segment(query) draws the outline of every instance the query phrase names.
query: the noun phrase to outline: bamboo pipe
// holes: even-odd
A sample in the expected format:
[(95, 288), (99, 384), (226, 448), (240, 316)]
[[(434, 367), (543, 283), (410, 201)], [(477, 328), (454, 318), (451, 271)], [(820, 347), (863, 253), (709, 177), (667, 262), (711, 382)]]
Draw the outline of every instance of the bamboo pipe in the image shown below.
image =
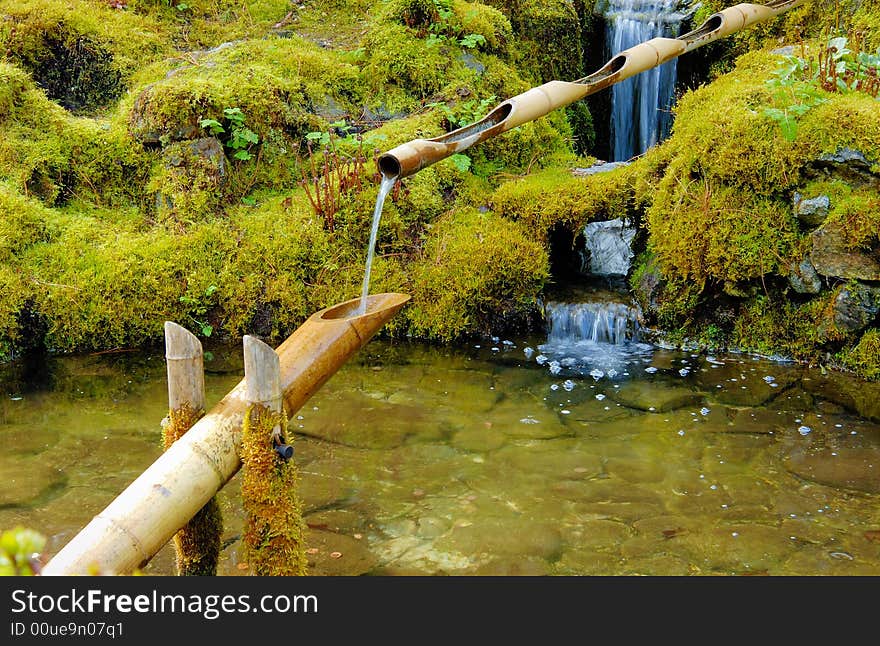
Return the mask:
[[(163, 454), (49, 561), (42, 571), (42, 575), (107, 574), (127, 574), (144, 565), (239, 469), (243, 417), (249, 405), (247, 386), (244, 379)], [(281, 385), (288, 414), (294, 413), (410, 299), (406, 294), (386, 293), (368, 296), (366, 314), (356, 315), (360, 298), (338, 304), (315, 313), (276, 349), (280, 362)]]
[(377, 162), (380, 172), (387, 177), (405, 177), (443, 159), (525, 123), (529, 122), (644, 71), (660, 65), (706, 44), (725, 37), (761, 21), (767, 20), (804, 3), (807, 0), (776, 0), (765, 5), (745, 3), (730, 7), (712, 15), (697, 29), (676, 38), (654, 38), (619, 53), (593, 74), (572, 82), (554, 80), (520, 94), (501, 103), (484, 118), (476, 122), (432, 139), (416, 139), (398, 146), (381, 155)]

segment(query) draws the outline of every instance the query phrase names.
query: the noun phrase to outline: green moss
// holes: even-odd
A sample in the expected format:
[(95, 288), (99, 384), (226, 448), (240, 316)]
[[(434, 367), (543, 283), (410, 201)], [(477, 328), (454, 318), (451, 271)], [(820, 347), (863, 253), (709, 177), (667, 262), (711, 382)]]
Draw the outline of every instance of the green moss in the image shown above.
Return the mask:
[(822, 179), (810, 183), (803, 189), (802, 196), (804, 200), (824, 195), (829, 198), (831, 207), (825, 223), (838, 225), (846, 247), (851, 250), (868, 250), (880, 243), (880, 191), (869, 185), (856, 187), (840, 180), (826, 180)]
[(4, 48), (7, 57), (27, 69), (48, 95), (69, 109), (90, 111), (107, 105), (120, 95), (134, 70), (145, 62), (156, 59), (170, 52), (170, 48), (162, 42), (160, 27), (150, 19), (110, 8), (107, 3), (78, 0), (34, 0), (24, 4), (11, 0), (0, 0), (0, 13), (6, 17), (0, 24), (0, 48)]
[(49, 211), (37, 201), (25, 197), (4, 185), (0, 183), (0, 262), (6, 263), (11, 261), (29, 247), (38, 242), (43, 242), (49, 240), (49, 233), (47, 225)]
[(842, 353), (838, 358), (843, 365), (857, 374), (867, 379), (874, 380), (880, 379), (880, 329), (869, 329), (862, 336), (857, 345)]
[(533, 234), (545, 238), (553, 228), (560, 225), (573, 232), (579, 231), (587, 223), (593, 220), (604, 220), (628, 216), (632, 192), (625, 172), (615, 171), (587, 177), (576, 177), (568, 169), (552, 168), (547, 170), (502, 184), (492, 196), (491, 202), (498, 213), (506, 217), (522, 221)]
[[(216, 576), (216, 568), (220, 552), (222, 531), (222, 516), (217, 498), (213, 497), (174, 535), (173, 542), (175, 546), (177, 573), (182, 576)], [(167, 424), (163, 425), (162, 431), (164, 450), (167, 450), (204, 415), (204, 411), (194, 411), (190, 405), (185, 405), (179, 409), (169, 411)]]
[(781, 298), (772, 298), (762, 295), (751, 300), (743, 309), (736, 321), (731, 336), (731, 343), (736, 348), (768, 355), (782, 355), (801, 360), (817, 360), (822, 354), (822, 344), (829, 340), (822, 330), (822, 323), (832, 302), (831, 298), (823, 298), (799, 305)]
[(536, 297), (548, 276), (548, 257), (544, 247), (533, 240), (527, 229), (520, 224), (504, 220), (490, 213), (482, 214), (475, 210), (463, 210), (450, 213), (436, 223), (425, 245), (423, 257), (412, 267), (413, 281), (413, 304), (404, 312), (414, 333), (437, 339), (450, 339), (463, 334), (486, 332), (502, 319), (522, 317), (534, 309)]
[[(287, 435), (287, 421), (284, 413), (274, 413), (262, 405), (255, 404), (246, 412), (242, 432), (242, 496), (246, 517), (244, 540), (247, 559), (253, 573), (259, 576), (286, 576), (307, 574), (304, 533), (305, 527), (302, 517), (302, 504), (297, 495), (299, 477), (295, 461), (285, 461), (273, 450), (272, 439), (273, 427), (280, 426), (282, 439)], [(286, 439), (292, 444), (292, 438)]]
[(499, 8), (509, 17), (516, 38), (515, 57), (518, 67), (527, 71), (534, 80), (541, 82), (552, 80), (574, 80), (584, 76), (585, 58), (582, 42), (582, 34), (590, 20), (590, 8), (568, 0), (491, 0), (490, 4)]

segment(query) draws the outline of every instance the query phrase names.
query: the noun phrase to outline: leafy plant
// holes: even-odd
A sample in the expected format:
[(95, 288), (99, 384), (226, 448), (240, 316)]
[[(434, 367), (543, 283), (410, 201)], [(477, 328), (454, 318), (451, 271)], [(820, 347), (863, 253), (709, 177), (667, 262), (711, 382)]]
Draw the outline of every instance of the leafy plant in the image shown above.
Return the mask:
[(210, 337), (213, 332), (213, 326), (202, 319), (208, 310), (212, 305), (213, 295), (217, 292), (218, 287), (212, 283), (205, 291), (201, 297), (196, 297), (185, 295), (178, 298), (180, 302), (193, 307), (192, 312), (187, 315), (192, 322), (198, 327), (204, 337)]
[[(243, 161), (251, 160), (253, 156), (249, 150), (251, 146), (259, 143), (259, 136), (245, 125), (246, 118), (240, 108), (225, 108), (223, 112), (227, 125), (211, 118), (205, 118), (200, 121), (200, 126), (208, 130), (210, 134), (221, 139), (225, 147), (233, 151), (233, 158)], [(220, 135), (228, 135), (223, 137)]]
[(46, 540), (44, 536), (35, 531), (20, 526), (13, 529), (5, 531), (0, 535), (0, 576), (28, 576), (40, 573), (40, 565), (38, 558), (39, 554), (45, 545)]
[(784, 62), (766, 83), (773, 92), (773, 104), (764, 109), (763, 114), (777, 122), (785, 139), (792, 142), (796, 139), (798, 128), (798, 119), (814, 107), (825, 102), (822, 92), (864, 92), (876, 98), (880, 95), (880, 48), (875, 55), (860, 50), (860, 40), (856, 37), (851, 43), (846, 36), (831, 38), (811, 57), (802, 50), (802, 56), (789, 55), (785, 57)]
[(450, 128), (459, 128), (470, 124), (480, 120), (487, 115), (490, 108), (497, 100), (496, 94), (483, 99), (473, 99), (457, 103), (453, 108), (444, 102), (435, 102), (426, 104), (426, 107), (439, 109), (443, 114), (447, 121)]

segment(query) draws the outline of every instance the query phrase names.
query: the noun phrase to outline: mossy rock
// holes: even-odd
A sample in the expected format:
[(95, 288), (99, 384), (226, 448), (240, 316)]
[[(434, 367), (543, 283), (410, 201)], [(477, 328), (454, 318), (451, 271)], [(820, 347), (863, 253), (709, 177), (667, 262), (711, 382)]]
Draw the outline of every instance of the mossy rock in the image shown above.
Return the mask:
[(423, 257), (413, 265), (413, 303), (404, 313), (413, 331), (434, 338), (449, 339), (462, 334), (490, 330), (498, 319), (513, 319), (524, 317), (534, 307), (535, 299), (547, 277), (547, 253), (543, 247), (532, 240), (522, 225), (502, 219), (490, 213), (481, 213), (475, 210), (465, 210), (442, 217), (435, 225), (426, 242)]
[(0, 25), (0, 45), (5, 49), (8, 58), (22, 65), (50, 98), (73, 112), (89, 112), (110, 105), (121, 95), (134, 71), (146, 61), (154, 60), (171, 50), (162, 40), (160, 27), (148, 18), (113, 9), (105, 3), (76, 0), (61, 2), (57, 0), (35, 0), (26, 4), (5, 0), (0, 5), (0, 14), (6, 18)]

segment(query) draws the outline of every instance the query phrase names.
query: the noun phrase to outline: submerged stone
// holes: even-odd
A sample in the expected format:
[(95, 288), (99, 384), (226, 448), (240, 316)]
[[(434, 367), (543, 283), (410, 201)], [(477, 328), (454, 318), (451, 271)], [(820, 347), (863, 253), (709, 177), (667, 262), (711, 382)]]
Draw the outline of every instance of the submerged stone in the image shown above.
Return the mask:
[(880, 448), (825, 448), (818, 451), (800, 452), (791, 455), (784, 459), (785, 467), (792, 473), (807, 480), (834, 487), (857, 490), (869, 493), (880, 493)]
[(356, 539), (345, 535), (326, 531), (308, 530), (305, 537), (306, 550), (310, 575), (325, 576), (356, 576), (368, 573), (377, 565), (378, 559), (369, 549), (365, 541)]
[(659, 382), (634, 382), (624, 383), (620, 388), (610, 389), (606, 392), (610, 398), (624, 406), (644, 411), (659, 413), (675, 410), (683, 407), (696, 404), (702, 401), (702, 395), (688, 388), (663, 384)]
[(0, 455), (0, 482), (4, 483), (0, 490), (0, 508), (7, 506), (25, 506), (36, 503), (44, 496), (49, 494), (64, 483), (64, 474), (60, 469), (51, 464), (46, 464), (36, 458), (24, 459), (19, 455), (5, 455)]
[(555, 560), (560, 555), (563, 543), (559, 530), (555, 525), (548, 522), (531, 520), (524, 518), (499, 518), (485, 517), (478, 523), (464, 526), (456, 525), (449, 534), (437, 539), (435, 545), (438, 549), (455, 552), (470, 556), (512, 556), (535, 557), (551, 560)]
[(452, 437), (452, 445), (460, 449), (471, 452), (486, 452), (495, 450), (503, 446), (508, 440), (508, 435), (493, 428), (470, 428), (455, 433)]

